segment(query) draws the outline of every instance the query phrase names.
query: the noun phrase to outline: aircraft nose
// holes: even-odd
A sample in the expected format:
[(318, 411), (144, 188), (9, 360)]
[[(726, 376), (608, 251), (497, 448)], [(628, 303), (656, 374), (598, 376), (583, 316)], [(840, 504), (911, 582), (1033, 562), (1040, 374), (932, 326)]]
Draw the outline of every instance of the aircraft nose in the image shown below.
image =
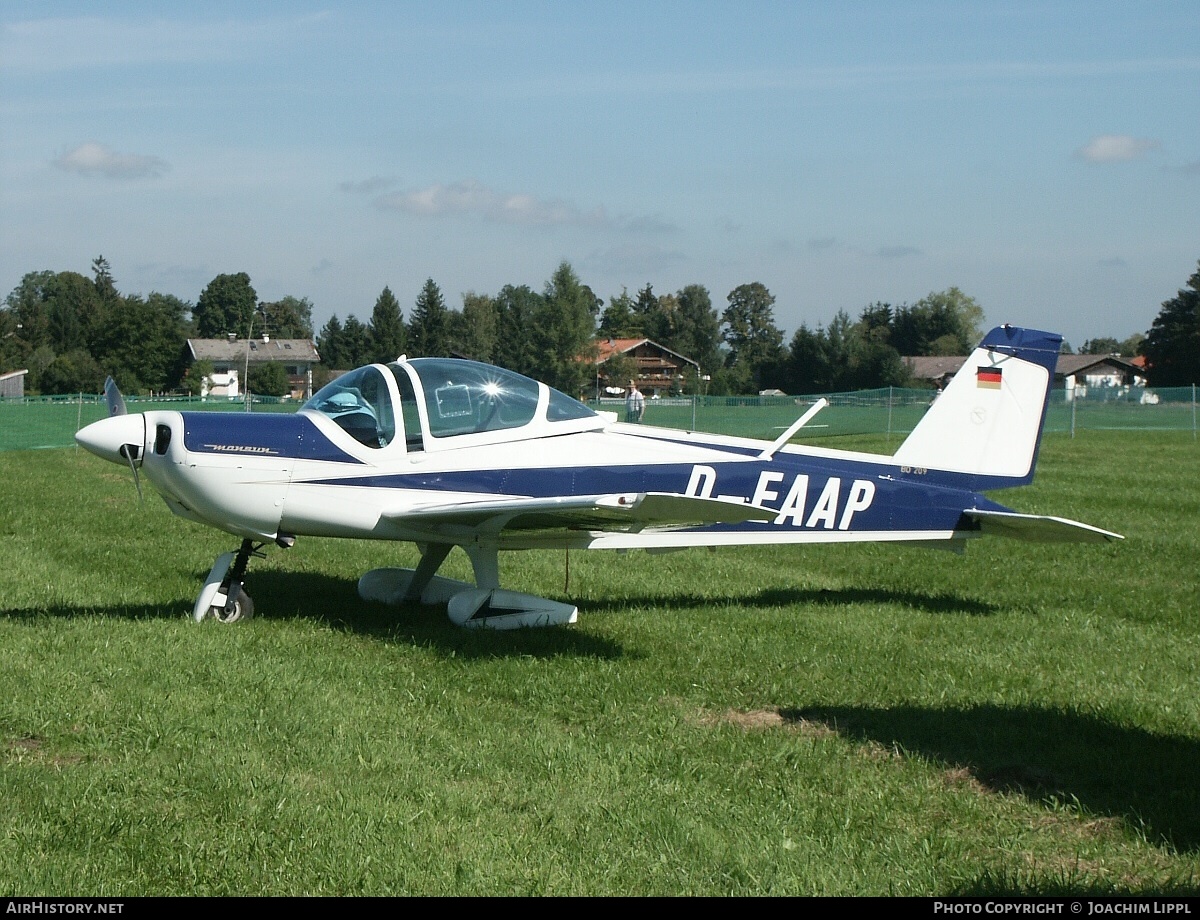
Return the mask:
[(145, 420), (142, 414), (112, 416), (93, 423), (78, 431), (75, 436), (76, 442), (90, 452), (104, 459), (126, 466), (131, 459), (140, 463), (145, 441)]

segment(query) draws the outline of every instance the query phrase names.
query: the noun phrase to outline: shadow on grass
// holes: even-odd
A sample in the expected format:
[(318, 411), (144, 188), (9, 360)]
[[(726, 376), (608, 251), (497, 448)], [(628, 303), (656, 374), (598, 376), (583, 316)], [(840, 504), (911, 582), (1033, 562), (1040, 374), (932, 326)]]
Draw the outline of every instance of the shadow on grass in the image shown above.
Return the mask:
[[(508, 631), (466, 630), (449, 623), (444, 606), (403, 605), (393, 606), (361, 600), (353, 580), (317, 573), (251, 571), (245, 587), (255, 601), (255, 618), (279, 620), (297, 618), (323, 623), (334, 629), (387, 640), (419, 644), (461, 658), (532, 654), (541, 657), (572, 655), (607, 659), (628, 658), (632, 653), (618, 643), (568, 628), (532, 629)], [(623, 612), (630, 609), (693, 610), (728, 604), (765, 609), (795, 606), (896, 605), (927, 612), (983, 616), (995, 612), (993, 606), (964, 597), (872, 589), (814, 590), (772, 588), (724, 597), (701, 594), (650, 595), (590, 600), (581, 611), (581, 615)], [(50, 606), (42, 608), (0, 610), (0, 616), (16, 619), (65, 618), (89, 615), (134, 620), (191, 618), (193, 601), (189, 599), (165, 604), (142, 604), (101, 607)], [(197, 573), (197, 587), (205, 573)]]
[[(508, 655), (546, 657), (570, 656), (615, 659), (641, 657), (623, 648), (619, 643), (565, 627), (503, 631), (462, 629), (449, 621), (444, 606), (403, 605), (394, 606), (364, 601), (357, 594), (356, 581), (322, 574), (275, 571), (250, 572), (245, 585), (254, 602), (256, 620), (300, 619), (320, 623), (336, 630), (392, 642), (420, 645), (460, 659), (504, 657)], [(128, 620), (191, 620), (194, 599), (183, 599), (163, 604), (135, 604), (103, 607), (55, 605), (37, 608), (0, 610), (0, 616), (15, 620), (35, 620), (41, 618), (75, 618), (87, 616)], [(237, 629), (249, 624), (231, 624), (220, 628)], [(198, 590), (205, 573), (199, 573), (195, 582)]]
[(846, 706), (786, 709), (779, 712), (786, 721), (824, 724), (845, 738), (868, 741), (947, 765), (952, 772), (966, 771), (982, 788), (997, 793), (1018, 795), (1054, 807), (1078, 805), (1088, 815), (1118, 819), (1152, 844), (1181, 853), (1200, 853), (1200, 789), (1195, 765), (1200, 761), (1200, 742), (1190, 738), (1158, 735), (1138, 728), (1120, 726), (1095, 716), (1067, 710), (982, 705), (963, 709), (934, 709), (918, 707), (873, 708)]
[(625, 596), (610, 599), (600, 598), (588, 601), (587, 610), (598, 612), (616, 612), (630, 608), (669, 608), (673, 610), (702, 608), (717, 605), (734, 604), (751, 608), (808, 607), (834, 607), (860, 605), (893, 605), (929, 613), (960, 614), (971, 616), (988, 616), (997, 612), (997, 606), (962, 596), (909, 591), (893, 591), (867, 588), (831, 589), (767, 588), (756, 592), (732, 593), (725, 596), (716, 595), (680, 594)]
[(565, 655), (606, 659), (628, 658), (630, 654), (617, 643), (566, 627), (498, 631), (465, 629), (455, 625), (447, 617), (445, 605), (402, 604), (396, 606), (362, 600), (357, 593), (356, 581), (313, 573), (264, 572), (253, 574), (246, 586), (253, 590), (263, 616), (278, 619), (295, 617), (322, 623), (334, 629), (393, 642), (404, 642), (423, 646), (460, 659), (503, 657), (507, 655), (554, 657)]

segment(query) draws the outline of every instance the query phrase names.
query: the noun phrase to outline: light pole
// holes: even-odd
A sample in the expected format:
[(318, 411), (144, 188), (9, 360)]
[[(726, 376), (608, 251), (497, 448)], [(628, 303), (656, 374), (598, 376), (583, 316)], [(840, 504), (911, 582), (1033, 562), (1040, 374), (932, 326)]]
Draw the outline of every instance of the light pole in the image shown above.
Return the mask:
[(248, 322), (248, 330), (246, 339), (244, 373), (245, 374), (243, 390), (244, 394), (244, 412), (252, 412), (252, 404), (248, 370), (250, 347), (252, 336), (253, 322), (255, 315), (264, 315), (263, 306), (260, 302), (251, 313)]
[[(696, 431), (696, 414), (698, 395), (694, 390), (693, 399), (692, 426), (692, 431)], [(704, 375), (697, 378), (697, 383), (704, 380), (704, 389), (706, 395), (707, 383), (711, 378), (709, 375)]]

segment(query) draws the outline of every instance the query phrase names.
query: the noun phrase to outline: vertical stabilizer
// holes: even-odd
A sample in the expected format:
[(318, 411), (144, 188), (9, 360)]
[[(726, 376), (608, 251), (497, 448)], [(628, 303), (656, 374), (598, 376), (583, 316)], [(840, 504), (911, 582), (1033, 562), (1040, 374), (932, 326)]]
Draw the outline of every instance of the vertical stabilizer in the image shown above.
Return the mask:
[(970, 489), (984, 489), (1023, 485), (1032, 480), (1061, 339), (1061, 335), (1003, 325), (989, 332), (893, 456), (895, 460), (906, 466), (963, 474)]

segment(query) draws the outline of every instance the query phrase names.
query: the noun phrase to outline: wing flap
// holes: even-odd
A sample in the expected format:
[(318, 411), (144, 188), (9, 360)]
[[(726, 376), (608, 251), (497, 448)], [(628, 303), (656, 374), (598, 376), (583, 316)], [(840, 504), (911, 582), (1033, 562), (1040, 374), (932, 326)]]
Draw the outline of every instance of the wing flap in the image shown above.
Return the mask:
[(1109, 543), (1125, 539), (1122, 535), (1111, 532), (1076, 521), (1059, 517), (975, 509), (966, 509), (963, 513), (965, 517), (974, 522), (982, 533), (1036, 542), (1060, 542)]
[(469, 528), (494, 533), (509, 530), (539, 530), (562, 529), (606, 531), (635, 531), (650, 527), (669, 527), (773, 520), (777, 511), (744, 503), (666, 493), (618, 493), (587, 496), (537, 498), (514, 498), (423, 506), (384, 514), (385, 519), (409, 526)]

